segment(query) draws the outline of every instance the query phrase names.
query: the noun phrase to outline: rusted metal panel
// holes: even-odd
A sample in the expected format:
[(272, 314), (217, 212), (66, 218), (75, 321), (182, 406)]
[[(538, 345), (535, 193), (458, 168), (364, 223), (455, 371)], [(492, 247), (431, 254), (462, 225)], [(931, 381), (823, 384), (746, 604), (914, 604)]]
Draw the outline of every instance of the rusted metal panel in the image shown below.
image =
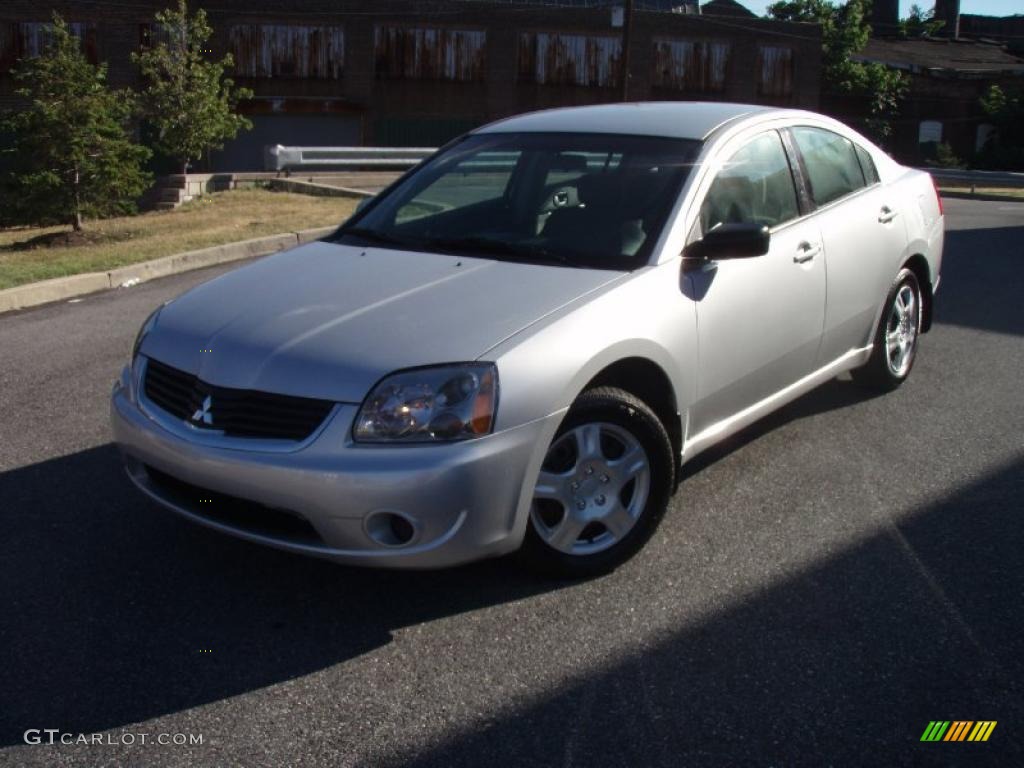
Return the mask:
[(486, 31), (478, 30), (376, 25), (374, 43), (376, 77), (383, 79), (427, 79), (461, 81), (482, 81), (484, 77), (484, 61), (486, 46)]
[(519, 81), (550, 85), (577, 85), (595, 87), (617, 87), (620, 81), (622, 45), (620, 36), (594, 35), (577, 35), (542, 32), (522, 32), (519, 41), (518, 68)]
[(343, 26), (321, 26), (254, 24), (237, 24), (229, 29), (229, 44), (234, 57), (236, 75), (243, 77), (267, 78), (284, 77), (319, 79), (340, 79), (344, 70), (345, 39)]
[(793, 95), (794, 77), (794, 64), (793, 49), (785, 46), (775, 46), (761, 45), (759, 51), (759, 59), (758, 70), (759, 78), (758, 91), (760, 95), (774, 97), (789, 97)]
[[(19, 59), (36, 57), (45, 51), (52, 38), (52, 22), (18, 22), (7, 24), (0, 24), (0, 72), (10, 70)], [(91, 22), (69, 22), (68, 26), (70, 33), (79, 40), (83, 52), (90, 63), (97, 64), (99, 60), (96, 30), (96, 24)]]
[(655, 38), (653, 42), (654, 48), (652, 82), (654, 86), (690, 92), (717, 93), (724, 91), (731, 47), (728, 42), (682, 39)]

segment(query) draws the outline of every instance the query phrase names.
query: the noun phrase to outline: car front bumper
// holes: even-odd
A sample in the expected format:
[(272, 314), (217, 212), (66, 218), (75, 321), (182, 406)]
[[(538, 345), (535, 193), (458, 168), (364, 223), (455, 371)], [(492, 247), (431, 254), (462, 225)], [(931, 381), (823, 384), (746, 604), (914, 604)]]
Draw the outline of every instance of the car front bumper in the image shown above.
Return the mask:
[[(113, 389), (111, 401), (111, 420), (114, 438), (123, 455), (128, 476), (148, 496), (185, 517), (228, 534), (273, 547), (356, 565), (413, 568), (445, 567), (514, 551), (521, 543), (527, 521), (534, 479), (563, 412), (482, 438), (450, 444), (360, 445), (351, 441), (351, 424), (359, 407), (340, 404), (313, 441), (292, 452), (226, 449), (192, 442), (164, 428), (135, 402), (127, 370)], [(399, 514), (412, 524), (415, 534), (403, 545), (381, 543), (370, 534), (380, 513)], [(299, 520), (310, 535), (297, 536), (247, 524), (246, 505), (264, 512)], [(226, 498), (230, 498), (233, 515), (220, 514)]]

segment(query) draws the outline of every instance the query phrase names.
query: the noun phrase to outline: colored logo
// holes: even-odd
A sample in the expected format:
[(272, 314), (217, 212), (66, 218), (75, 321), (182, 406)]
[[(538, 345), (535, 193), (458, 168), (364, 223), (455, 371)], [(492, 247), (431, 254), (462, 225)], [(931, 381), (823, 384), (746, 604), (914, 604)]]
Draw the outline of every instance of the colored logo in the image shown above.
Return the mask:
[(930, 721), (919, 741), (979, 741), (988, 741), (998, 721)]

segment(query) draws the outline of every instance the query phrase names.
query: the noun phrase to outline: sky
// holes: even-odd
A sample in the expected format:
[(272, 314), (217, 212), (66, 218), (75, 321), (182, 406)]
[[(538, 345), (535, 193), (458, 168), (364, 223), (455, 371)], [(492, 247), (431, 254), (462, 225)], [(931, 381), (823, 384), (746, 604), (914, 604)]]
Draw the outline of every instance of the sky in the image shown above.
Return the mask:
[[(1003, 16), (1017, 14), (1024, 14), (1024, 0), (961, 0), (961, 13)], [(775, 0), (737, 0), (742, 4), (746, 6), (758, 15), (763, 15), (766, 8)], [(915, 4), (915, 0), (900, 0), (900, 6), (901, 18), (906, 16), (911, 5)], [(934, 0), (917, 0), (917, 4), (926, 10), (930, 9), (934, 4)]]

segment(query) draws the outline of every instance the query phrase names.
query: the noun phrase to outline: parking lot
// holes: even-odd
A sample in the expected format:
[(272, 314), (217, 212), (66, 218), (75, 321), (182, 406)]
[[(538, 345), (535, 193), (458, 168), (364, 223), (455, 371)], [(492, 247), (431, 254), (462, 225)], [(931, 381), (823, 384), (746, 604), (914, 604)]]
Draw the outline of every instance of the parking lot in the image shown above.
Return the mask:
[[(264, 549), (188, 524), (144, 499), (124, 477), (107, 425), (107, 396), (141, 322), (155, 305), (225, 269), (200, 271), (0, 317), (0, 713), (0, 764), (49, 766), (112, 764), (537, 766), (1024, 765), (1024, 524), (1024, 203), (946, 199), (947, 246), (934, 329), (924, 338), (910, 382), (891, 396), (873, 397), (845, 380), (835, 380), (690, 464), (667, 518), (644, 551), (609, 577), (578, 583), (540, 581), (502, 560), (431, 574), (355, 570)], [(998, 720), (987, 743), (920, 743), (932, 720)], [(111, 744), (25, 745), (28, 728), (103, 735)], [(202, 734), (202, 745), (126, 743), (121, 734)]]

